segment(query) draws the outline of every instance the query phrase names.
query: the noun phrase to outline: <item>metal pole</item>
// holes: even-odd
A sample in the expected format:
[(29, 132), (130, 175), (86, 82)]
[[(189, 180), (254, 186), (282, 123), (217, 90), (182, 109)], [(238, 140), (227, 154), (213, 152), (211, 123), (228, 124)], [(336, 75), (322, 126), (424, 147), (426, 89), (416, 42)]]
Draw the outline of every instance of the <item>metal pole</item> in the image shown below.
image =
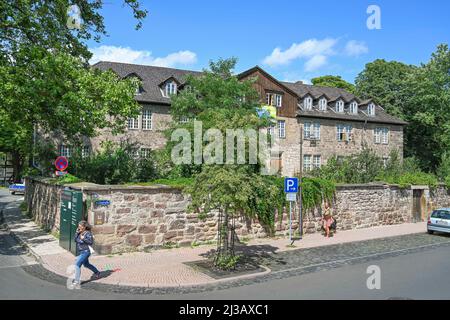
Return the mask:
[(292, 241), (292, 201), (289, 201), (289, 209), (290, 217), (289, 224), (290, 222), (289, 233), (289, 240)]
[(303, 186), (302, 182), (303, 170), (303, 154), (302, 150), (303, 144), (303, 129), (300, 121), (299, 119), (300, 137), (300, 155), (299, 186), (299, 234), (299, 238), (302, 239), (303, 231), (302, 210), (302, 190)]

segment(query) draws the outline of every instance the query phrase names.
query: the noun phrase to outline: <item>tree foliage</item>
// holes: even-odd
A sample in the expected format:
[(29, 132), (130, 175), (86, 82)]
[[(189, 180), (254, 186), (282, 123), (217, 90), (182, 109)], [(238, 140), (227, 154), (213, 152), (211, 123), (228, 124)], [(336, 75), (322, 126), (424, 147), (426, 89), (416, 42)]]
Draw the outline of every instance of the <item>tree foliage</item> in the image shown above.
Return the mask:
[(312, 78), (311, 81), (313, 85), (329, 87), (334, 87), (343, 89), (351, 93), (355, 93), (355, 86), (352, 84), (342, 79), (341, 76), (325, 75), (326, 76), (315, 77), (317, 78)]
[[(102, 1), (92, 1), (80, 0), (72, 2), (65, 0), (39, 1), (7, 0), (0, 3), (0, 150), (12, 153), (16, 181), (26, 159), (31, 153), (33, 130), (37, 127), (50, 131), (60, 130), (68, 138), (77, 138), (82, 135), (95, 135), (95, 128), (112, 127), (115, 131), (125, 117), (135, 114), (138, 106), (133, 98), (135, 85), (128, 81), (119, 81), (113, 73), (90, 70), (87, 62), (91, 56), (84, 41), (94, 38), (97, 42), (106, 32), (100, 11), (103, 5)], [(78, 5), (82, 25), (79, 30), (69, 28), (68, 19), (68, 9), (73, 4)], [(138, 22), (138, 29), (147, 12), (141, 8), (138, 0), (123, 0), (129, 6)]]
[(377, 60), (366, 65), (365, 69), (358, 76), (355, 82), (357, 92), (361, 97), (372, 98), (384, 107), (388, 113), (399, 117), (409, 123), (405, 128), (405, 155), (409, 157), (416, 156), (423, 171), (435, 171), (438, 167), (444, 153), (450, 149), (450, 52), (447, 44), (441, 44), (431, 56), (430, 61), (419, 66), (411, 66), (396, 62), (387, 62), (383, 60)]

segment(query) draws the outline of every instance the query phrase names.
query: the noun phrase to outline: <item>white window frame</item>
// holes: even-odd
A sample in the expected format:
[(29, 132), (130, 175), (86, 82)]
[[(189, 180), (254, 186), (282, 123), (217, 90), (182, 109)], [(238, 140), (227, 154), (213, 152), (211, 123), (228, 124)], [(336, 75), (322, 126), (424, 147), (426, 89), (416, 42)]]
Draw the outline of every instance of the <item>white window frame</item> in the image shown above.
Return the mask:
[(127, 125), (127, 129), (130, 130), (138, 130), (139, 128), (139, 117), (135, 117), (137, 118), (128, 118)]
[(275, 106), (277, 107), (281, 107), (282, 105), (282, 95), (278, 94), (275, 94)]
[(164, 92), (166, 97), (170, 97), (172, 95), (177, 93), (177, 85), (175, 81), (168, 81), (167, 83), (166, 81)]
[(319, 110), (322, 111), (326, 111), (327, 109), (327, 99), (325, 98), (321, 98), (319, 101)]
[[(352, 133), (352, 127), (351, 125), (341, 124), (337, 124), (336, 129), (337, 129), (336, 134), (337, 132), (337, 141), (341, 142), (342, 141), (350, 141), (350, 137)], [(343, 139), (343, 134), (345, 134), (346, 139)]]
[(81, 154), (82, 158), (84, 158), (89, 157), (90, 153), (90, 146), (86, 145), (85, 145), (83, 146), (82, 147)]
[(370, 103), (367, 108), (367, 114), (370, 116), (375, 116), (375, 105), (374, 103)]
[(312, 167), (315, 168), (320, 168), (321, 166), (321, 155), (314, 155), (313, 158), (312, 163)]
[(312, 156), (308, 154), (304, 154), (306, 155), (303, 155), (303, 171), (306, 172), (311, 171), (312, 167)]
[(320, 140), (320, 122), (305, 122), (304, 127), (304, 138), (308, 140)]
[(389, 144), (389, 128), (385, 127), (378, 127), (374, 129), (374, 143), (379, 144)]
[(60, 144), (59, 149), (59, 155), (67, 158), (71, 157), (72, 149), (71, 151), (71, 146), (63, 144)]
[(340, 100), (336, 101), (336, 106), (335, 104), (336, 112), (343, 113), (344, 111), (344, 102), (343, 100)]
[(312, 97), (308, 96), (309, 97), (305, 97), (303, 102), (305, 110), (312, 110), (313, 105), (313, 101)]
[(140, 150), (140, 157), (143, 159), (148, 159), (150, 155), (151, 151), (151, 148), (143, 147)]
[(271, 93), (266, 93), (266, 105), (272, 105), (273, 103), (273, 94)]
[(153, 118), (153, 114), (151, 110), (146, 108), (144, 108), (142, 112), (142, 130), (152, 130), (153, 128), (153, 124), (152, 122)]
[(283, 139), (286, 138), (286, 125), (285, 120), (278, 120), (277, 123), (278, 128), (278, 132), (279, 138)]
[(350, 103), (349, 108), (349, 113), (352, 114), (357, 114), (358, 112), (358, 103), (355, 101), (354, 101)]

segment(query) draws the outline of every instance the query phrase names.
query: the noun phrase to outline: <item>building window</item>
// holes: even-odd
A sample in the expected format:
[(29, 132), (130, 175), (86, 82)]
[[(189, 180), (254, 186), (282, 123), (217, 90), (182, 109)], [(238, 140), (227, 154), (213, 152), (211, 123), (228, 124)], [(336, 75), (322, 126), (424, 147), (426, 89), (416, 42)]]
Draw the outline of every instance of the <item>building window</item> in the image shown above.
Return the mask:
[(129, 118), (128, 120), (128, 124), (127, 126), (129, 130), (139, 129), (137, 128), (139, 128), (139, 124), (138, 117), (136, 118)]
[(270, 93), (266, 93), (266, 104), (269, 105), (275, 106), (277, 107), (281, 107), (282, 105), (282, 95), (278, 94)]
[(352, 103), (351, 101), (349, 108), (349, 112), (352, 114), (357, 114), (358, 112), (358, 106), (357, 102), (353, 101)]
[(171, 95), (176, 94), (177, 90), (177, 86), (175, 82), (173, 81), (169, 81), (171, 82), (167, 82), (165, 86), (165, 96), (168, 97)]
[(152, 114), (151, 110), (147, 109), (144, 109), (142, 115), (142, 129), (145, 130), (152, 130)]
[(326, 111), (327, 109), (327, 100), (325, 98), (321, 98), (319, 101), (319, 110), (322, 111)]
[(270, 125), (267, 129), (267, 134), (273, 136), (275, 132), (275, 127), (274, 125)]
[(336, 112), (340, 112), (340, 113), (344, 112), (344, 102), (342, 100), (338, 100), (336, 103)]
[(313, 158), (313, 168), (320, 168), (321, 166), (321, 156), (319, 155), (314, 155)]
[(279, 138), (286, 138), (285, 123), (285, 121), (283, 120), (279, 120), (278, 123), (278, 130)]
[(89, 157), (90, 153), (90, 147), (88, 146), (83, 146), (81, 152), (82, 159), (83, 158), (85, 158)]
[(311, 170), (312, 166), (311, 159), (311, 155), (304, 155), (303, 158), (303, 171), (305, 171), (306, 172)]
[(313, 99), (311, 97), (308, 97), (304, 98), (304, 108), (307, 110), (312, 110), (313, 103)]
[(276, 103), (276, 107), (281, 107), (282, 105), (282, 95), (276, 94), (275, 97)]
[(151, 149), (149, 148), (141, 148), (140, 151), (140, 157), (144, 159), (148, 159), (150, 157)]
[(375, 128), (374, 131), (374, 142), (378, 144), (388, 144), (389, 142), (389, 129), (387, 128)]
[(305, 122), (304, 127), (304, 137), (305, 139), (314, 140), (320, 140), (320, 123), (318, 122)]
[(67, 158), (71, 156), (71, 147), (67, 145), (61, 144), (59, 150), (59, 155), (62, 156), (66, 157)]
[(352, 128), (352, 126), (350, 125), (344, 125), (340, 124), (338, 125), (337, 126), (337, 141), (349, 141), (351, 138), (352, 132), (351, 134)]
[(375, 105), (372, 103), (371, 102), (368, 106), (367, 112), (369, 116), (374, 116), (375, 114)]

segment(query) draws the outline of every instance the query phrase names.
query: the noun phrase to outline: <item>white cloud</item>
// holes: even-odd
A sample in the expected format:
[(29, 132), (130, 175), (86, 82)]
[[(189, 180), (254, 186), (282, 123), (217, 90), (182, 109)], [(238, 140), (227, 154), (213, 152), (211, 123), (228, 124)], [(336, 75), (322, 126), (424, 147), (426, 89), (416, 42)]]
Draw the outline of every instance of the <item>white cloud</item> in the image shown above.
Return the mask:
[[(301, 58), (313, 58), (316, 56), (326, 56), (334, 54), (334, 47), (337, 42), (337, 39), (327, 38), (322, 40), (312, 39), (307, 40), (302, 42), (298, 44), (296, 43), (292, 44), (290, 48), (284, 51), (283, 51), (278, 47), (274, 49), (272, 53), (268, 56), (264, 58), (263, 63), (270, 66), (283, 65), (289, 64), (292, 61)], [(315, 58), (319, 60), (324, 58)]]
[(120, 47), (103, 45), (89, 50), (94, 54), (90, 61), (91, 64), (101, 61), (108, 61), (128, 63), (169, 67), (173, 67), (179, 65), (189, 65), (197, 62), (197, 58), (196, 53), (187, 50), (175, 52), (163, 57), (153, 57), (151, 51), (139, 50), (134, 50), (128, 47)]
[(310, 72), (316, 70), (321, 67), (325, 65), (327, 62), (327, 57), (323, 55), (316, 55), (311, 58), (305, 63), (305, 71)]
[(362, 54), (368, 53), (368, 48), (364, 42), (360, 42), (355, 40), (352, 40), (348, 41), (345, 47), (345, 53), (350, 56), (358, 56)]

